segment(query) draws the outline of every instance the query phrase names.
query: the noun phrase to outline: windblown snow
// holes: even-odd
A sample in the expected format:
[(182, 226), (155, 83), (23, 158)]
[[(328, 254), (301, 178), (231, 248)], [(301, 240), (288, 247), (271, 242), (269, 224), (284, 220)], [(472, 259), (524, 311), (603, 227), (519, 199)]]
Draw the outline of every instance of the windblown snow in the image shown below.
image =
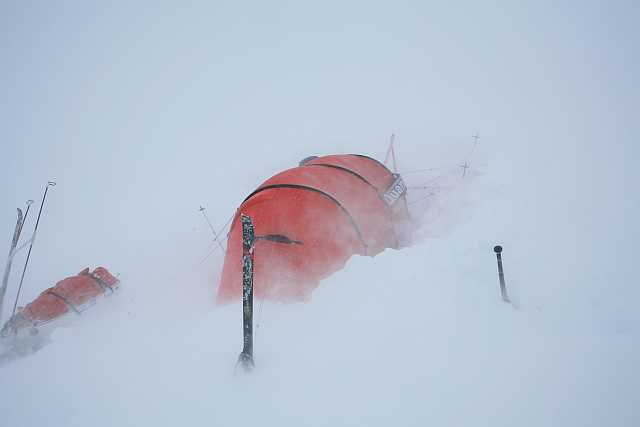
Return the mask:
[[(20, 300), (23, 305), (52, 284), (89, 266), (103, 265), (119, 275), (121, 290), (56, 329), (41, 350), (0, 365), (0, 425), (5, 426), (371, 426), (639, 426), (638, 391), (640, 387), (640, 290), (636, 271), (640, 213), (637, 132), (640, 67), (633, 50), (638, 44), (638, 7), (608, 4), (480, 6), (393, 5), (254, 5), (249, 9), (217, 1), (206, 7), (49, 5), (3, 5), (0, 15), (6, 64), (0, 70), (7, 91), (2, 102), (0, 245), (10, 242), (17, 208), (29, 197), (39, 203), (44, 183), (55, 178), (58, 185), (49, 193)], [(362, 153), (382, 160), (394, 131), (398, 167), (409, 187), (409, 204), (418, 226), (415, 244), (400, 250), (387, 250), (375, 257), (352, 257), (344, 269), (323, 280), (308, 302), (291, 304), (255, 301), (255, 370), (247, 375), (235, 368), (242, 345), (241, 303), (217, 307), (213, 300), (224, 256), (197, 208), (202, 204), (218, 232), (246, 195), (267, 178), (310, 155)], [(513, 305), (501, 301), (493, 246), (502, 244), (506, 284)], [(15, 259), (4, 313), (11, 308), (25, 254)], [(24, 231), (31, 231), (36, 215), (32, 213)]]
[[(614, 416), (617, 425), (633, 425), (638, 414), (629, 398), (640, 385), (636, 367), (638, 330), (637, 314), (604, 302), (593, 295), (567, 294), (560, 279), (553, 274), (565, 263), (553, 253), (547, 254), (504, 229), (504, 258), (508, 288), (514, 306), (500, 301), (493, 245), (501, 222), (498, 213), (506, 201), (479, 185), (484, 176), (477, 172), (465, 180), (451, 177), (447, 194), (427, 196), (434, 205), (426, 208), (420, 241), (408, 249), (386, 251), (375, 258), (354, 257), (344, 269), (323, 282), (309, 302), (301, 304), (256, 303), (256, 370), (249, 375), (236, 371), (235, 364), (241, 345), (241, 305), (213, 307), (213, 284), (187, 268), (169, 280), (150, 274), (122, 274), (122, 291), (69, 326), (57, 329), (43, 350), (0, 368), (3, 380), (2, 414), (8, 425), (37, 425), (52, 419), (55, 425), (228, 425), (261, 423), (267, 425), (422, 425), (429, 423), (456, 425), (606, 425)], [(450, 223), (462, 210), (467, 211), (467, 218)], [(210, 264), (220, 263), (221, 254), (207, 259)]]

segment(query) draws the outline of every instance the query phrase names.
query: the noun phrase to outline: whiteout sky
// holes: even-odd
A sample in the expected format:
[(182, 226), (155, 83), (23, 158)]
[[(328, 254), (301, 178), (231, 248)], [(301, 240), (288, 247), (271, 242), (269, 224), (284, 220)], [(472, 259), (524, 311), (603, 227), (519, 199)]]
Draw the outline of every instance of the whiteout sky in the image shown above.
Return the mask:
[[(536, 2), (509, 4), (406, 2), (124, 2), (95, 5), (84, 2), (5, 2), (0, 5), (0, 162), (0, 235), (8, 247), (15, 223), (15, 209), (31, 198), (39, 202), (47, 180), (59, 183), (50, 191), (20, 302), (24, 304), (53, 283), (88, 266), (104, 265), (120, 274), (127, 293), (113, 318), (96, 316), (96, 324), (65, 334), (33, 357), (0, 368), (2, 406), (14, 408), (7, 425), (29, 425), (42, 421), (27, 406), (42, 402), (60, 386), (74, 397), (126, 390), (105, 376), (89, 382), (78, 376), (70, 387), (53, 367), (64, 367), (72, 349), (90, 364), (97, 356), (79, 343), (131, 357), (131, 366), (144, 366), (143, 345), (174, 349), (163, 359), (191, 365), (194, 377), (215, 342), (214, 332), (235, 337), (234, 315), (214, 308), (213, 297), (222, 257), (217, 254), (200, 263), (210, 247), (210, 235), (196, 208), (203, 204), (214, 223), (221, 227), (248, 193), (266, 178), (311, 154), (362, 153), (382, 159), (390, 133), (396, 133), (400, 170), (456, 166), (464, 161), (476, 131), (481, 138), (473, 160), (475, 183), (438, 215), (426, 216), (420, 245), (376, 261), (357, 260), (310, 305), (271, 309), (272, 331), (286, 323), (274, 340), (285, 346), (300, 330), (281, 319), (308, 321), (325, 341), (300, 350), (315, 353), (332, 344), (329, 334), (353, 316), (331, 299), (342, 295), (335, 283), (354, 283), (352, 274), (378, 284), (389, 270), (421, 266), (409, 282), (433, 274), (443, 289), (423, 288), (427, 314), (445, 300), (434, 323), (456, 320), (476, 328), (475, 318), (462, 315), (474, 306), (465, 286), (495, 279), (491, 248), (494, 243), (504, 244), (514, 291), (524, 314), (512, 321), (533, 332), (522, 347), (516, 338), (506, 350), (514, 362), (523, 357), (534, 367), (539, 355), (527, 359), (523, 348), (556, 347), (572, 373), (606, 372), (601, 382), (571, 382), (567, 396), (591, 390), (562, 421), (579, 425), (608, 419), (614, 425), (634, 425), (639, 413), (629, 406), (639, 374), (628, 360), (638, 360), (639, 289), (636, 269), (640, 211), (638, 149), (640, 98), (640, 6), (635, 2)], [(477, 398), (495, 390), (477, 385), (458, 408), (451, 389), (443, 407), (421, 407), (423, 389), (406, 393), (419, 410), (379, 416), (384, 425), (434, 420), (442, 424), (474, 425), (485, 415)], [(243, 386), (226, 377), (196, 384), (200, 399), (229, 407), (227, 391), (239, 398)], [(282, 374), (291, 384), (305, 370), (301, 361), (289, 370), (272, 345), (273, 371), (265, 370), (250, 394), (254, 399)], [(127, 413), (143, 424), (148, 415), (131, 392), (119, 399), (105, 425), (126, 424)], [(442, 377), (423, 379), (430, 392), (465, 377), (442, 356), (434, 362)], [(388, 289), (379, 286), (375, 306), (383, 309), (386, 297), (395, 301), (384, 315), (365, 313), (370, 324), (405, 313)], [(60, 425), (81, 425), (95, 409), (77, 410), (70, 404), (55, 412)], [(240, 344), (225, 337), (225, 351), (205, 363), (227, 373)], [(354, 422), (374, 407), (361, 398), (351, 411), (326, 409), (337, 397), (317, 409)], [(185, 340), (196, 355), (181, 361), (176, 342), (182, 340), (175, 318), (194, 327)], [(478, 310), (497, 324), (512, 320), (487, 296)], [(374, 383), (395, 384), (384, 360), (368, 360), (375, 368)], [(520, 421), (553, 424), (555, 413), (542, 397), (535, 401), (543, 415)], [(446, 347), (452, 332), (459, 341), (487, 330), (441, 330), (436, 341)], [(283, 417), (279, 406), (261, 402), (273, 422), (300, 419)], [(23, 257), (17, 257), (7, 298), (12, 302)], [(33, 402), (20, 393), (6, 401), (10, 389), (33, 390), (44, 389)], [(536, 321), (561, 329), (564, 340), (536, 330)], [(346, 372), (358, 364), (353, 354), (344, 361), (327, 351)], [(522, 396), (507, 420), (514, 424), (528, 397)], [(340, 386), (324, 373), (311, 376), (328, 388)], [(353, 302), (365, 287), (360, 284), (343, 294)], [(600, 398), (619, 393), (618, 407), (609, 407)], [(311, 402), (298, 397), (296, 415), (310, 409)], [(148, 366), (140, 382), (152, 381), (156, 373)], [(465, 408), (480, 419), (455, 418)], [(324, 323), (328, 307), (336, 307), (332, 322)], [(509, 390), (520, 390), (521, 383), (504, 379)], [(467, 294), (462, 308), (449, 301)], [(389, 364), (402, 363), (405, 347)], [(142, 331), (158, 338), (136, 341)], [(544, 397), (558, 387), (535, 389)], [(194, 344), (211, 331), (202, 348)], [(108, 324), (128, 331), (119, 336)], [(586, 409), (587, 419), (571, 417)], [(190, 410), (185, 402), (174, 414)], [(34, 226), (34, 210), (25, 231)], [(109, 351), (103, 339), (118, 347)], [(433, 354), (426, 343), (422, 355)]]

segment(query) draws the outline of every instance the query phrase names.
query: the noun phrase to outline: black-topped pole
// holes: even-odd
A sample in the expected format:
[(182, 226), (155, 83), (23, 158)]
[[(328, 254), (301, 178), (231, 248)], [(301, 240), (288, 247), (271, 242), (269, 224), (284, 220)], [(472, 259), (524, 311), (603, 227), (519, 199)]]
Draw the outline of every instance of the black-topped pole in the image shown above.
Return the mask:
[(239, 356), (238, 363), (243, 367), (245, 371), (250, 371), (254, 367), (253, 350), (253, 272), (255, 233), (253, 224), (250, 217), (241, 213), (242, 231), (243, 255), (242, 259), (243, 271), (242, 293), (243, 307), (243, 349)]
[(503, 249), (501, 245), (494, 246), (494, 252), (496, 253), (500, 285), (501, 293), (503, 301), (510, 303), (507, 293), (503, 270), (502, 259), (501, 254)]

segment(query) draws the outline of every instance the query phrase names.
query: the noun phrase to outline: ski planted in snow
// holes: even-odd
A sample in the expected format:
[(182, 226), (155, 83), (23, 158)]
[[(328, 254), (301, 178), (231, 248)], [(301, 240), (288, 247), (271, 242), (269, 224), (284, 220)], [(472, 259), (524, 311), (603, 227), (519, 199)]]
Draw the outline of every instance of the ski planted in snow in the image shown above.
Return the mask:
[(13, 238), (10, 247), (9, 253), (6, 264), (2, 281), (0, 288), (0, 321), (2, 317), (2, 309), (4, 298), (6, 291), (11, 268), (12, 261), (14, 256), (21, 232), (24, 220), (22, 210), (18, 208), (17, 210), (18, 216), (17, 223), (14, 232)]
[(254, 367), (253, 352), (253, 271), (254, 255), (255, 233), (253, 224), (251, 218), (241, 213), (243, 253), (242, 259), (243, 271), (242, 293), (243, 315), (243, 349), (239, 356), (238, 363), (241, 364), (245, 371), (249, 371)]

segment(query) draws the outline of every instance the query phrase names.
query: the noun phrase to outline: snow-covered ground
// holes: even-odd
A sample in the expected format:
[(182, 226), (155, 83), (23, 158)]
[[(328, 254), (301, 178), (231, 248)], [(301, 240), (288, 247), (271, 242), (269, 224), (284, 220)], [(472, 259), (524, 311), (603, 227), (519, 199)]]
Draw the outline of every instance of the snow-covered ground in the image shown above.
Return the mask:
[[(249, 375), (233, 371), (241, 345), (241, 312), (239, 304), (215, 308), (196, 267), (165, 280), (148, 273), (123, 277), (122, 292), (83, 315), (82, 321), (55, 331), (50, 344), (37, 353), (0, 368), (4, 392), (0, 407), (8, 426), (51, 424), (68, 426), (105, 425), (418, 425), (636, 425), (639, 413), (632, 397), (640, 386), (638, 341), (640, 334), (635, 303), (610, 294), (607, 283), (566, 283), (566, 277), (580, 276), (577, 272), (556, 274), (565, 263), (560, 250), (534, 255), (541, 243), (534, 234), (527, 243), (512, 238), (505, 242), (504, 257), (508, 289), (516, 307), (500, 302), (493, 246), (501, 215), (496, 213), (510, 198), (488, 196), (487, 177), (476, 171), (465, 178), (450, 179), (450, 189), (429, 197), (421, 241), (401, 251), (389, 250), (374, 258), (354, 257), (345, 269), (324, 281), (307, 304), (256, 303), (256, 370)], [(468, 216), (452, 224), (450, 220), (461, 209), (469, 210)], [(215, 265), (222, 257), (216, 254), (207, 260)]]
[[(639, 426), (640, 294), (636, 271), (640, 208), (637, 136), (640, 92), (636, 6), (590, 3), (578, 7), (534, 4), (507, 7), (346, 4), (239, 6), (232, 3), (175, 8), (165, 5), (94, 6), (61, 2), (53, 6), (3, 5), (1, 48), (11, 63), (0, 69), (6, 92), (0, 103), (3, 130), (0, 175), (0, 237), (10, 242), (16, 206), (39, 197), (47, 179), (59, 182), (49, 194), (20, 303), (24, 304), (56, 281), (89, 266), (104, 265), (121, 276), (122, 290), (54, 334), (41, 351), (0, 366), (0, 426), (285, 425)], [(297, 304), (256, 303), (255, 372), (233, 374), (241, 343), (240, 304), (216, 307), (213, 298), (223, 258), (197, 208), (202, 204), (215, 225), (221, 228), (243, 198), (266, 178), (309, 155), (354, 152), (383, 158), (391, 131), (397, 134), (398, 167), (409, 183), (411, 207), (420, 226), (414, 246), (374, 257), (353, 257), (344, 269), (323, 281), (309, 302)], [(501, 302), (493, 245), (502, 244), (507, 287), (515, 306)], [(10, 310), (25, 252), (16, 258), (5, 308)], [(472, 165), (463, 180), (460, 165), (467, 161)], [(481, 137), (475, 150), (471, 135), (478, 131)], [(24, 231), (33, 229), (34, 213)]]

